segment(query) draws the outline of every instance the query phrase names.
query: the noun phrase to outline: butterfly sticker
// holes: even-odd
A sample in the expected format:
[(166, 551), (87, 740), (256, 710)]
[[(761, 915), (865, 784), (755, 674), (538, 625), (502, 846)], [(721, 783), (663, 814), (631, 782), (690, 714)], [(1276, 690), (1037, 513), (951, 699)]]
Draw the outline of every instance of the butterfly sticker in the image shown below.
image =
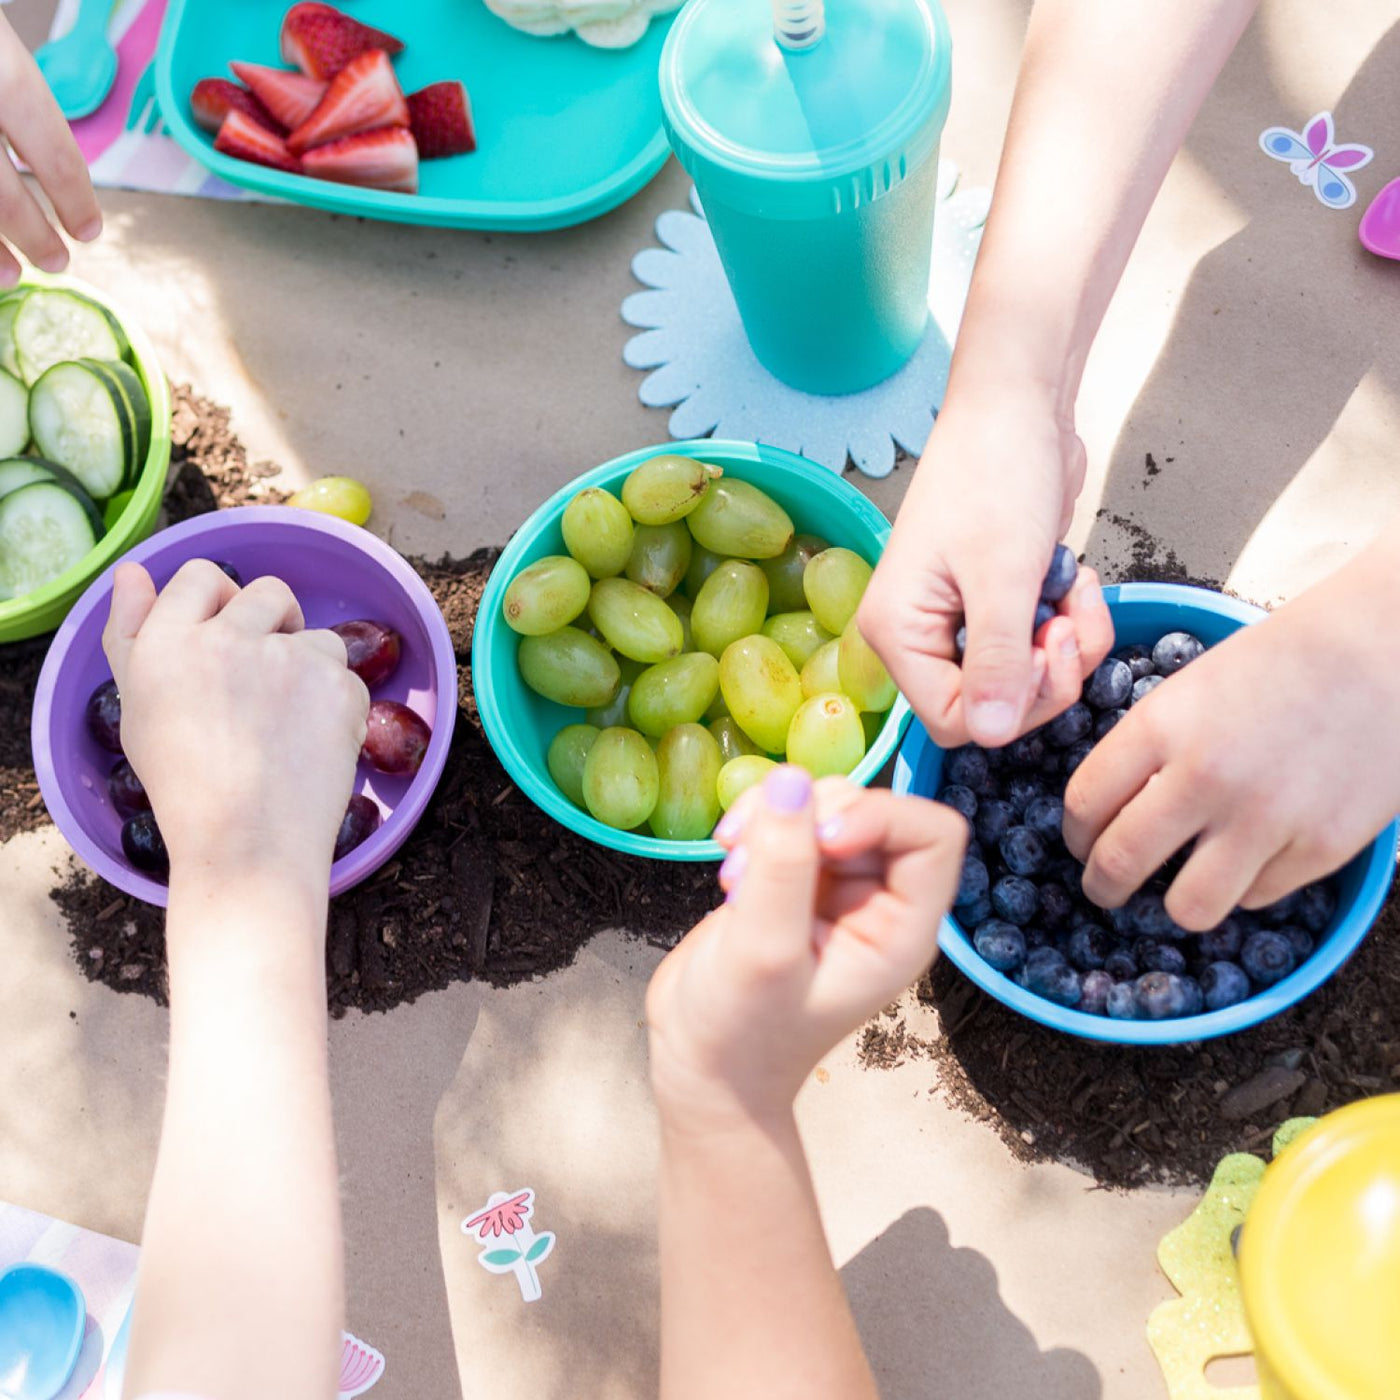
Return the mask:
[(1319, 201), (1330, 208), (1345, 209), (1354, 204), (1357, 196), (1355, 188), (1343, 171), (1360, 169), (1371, 161), (1374, 155), (1372, 148), (1358, 144), (1336, 145), (1332, 113), (1324, 111), (1309, 120), (1301, 134), (1282, 126), (1269, 127), (1259, 137), (1260, 148), (1270, 157), (1288, 163), (1292, 172), (1301, 183), (1312, 188)]

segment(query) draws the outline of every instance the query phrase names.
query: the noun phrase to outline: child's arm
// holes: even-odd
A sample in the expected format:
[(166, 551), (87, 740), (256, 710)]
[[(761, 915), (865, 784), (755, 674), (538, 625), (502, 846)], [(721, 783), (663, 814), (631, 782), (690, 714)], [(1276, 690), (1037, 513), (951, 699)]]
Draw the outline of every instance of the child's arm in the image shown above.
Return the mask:
[(875, 1400), (876, 1390), (826, 1243), (792, 1109), (794, 1094), (821, 1055), (921, 975), (934, 955), (937, 927), (957, 884), (966, 831), (962, 818), (934, 804), (828, 780), (815, 792), (803, 770), (783, 766), (737, 805), (719, 831), (731, 851), (720, 874), (731, 898), (685, 939), (656, 972), (648, 997), (653, 1082), (661, 1121), (662, 1400)]
[[(102, 230), (101, 216), (84, 161), (69, 127), (31, 56), (0, 12), (0, 147), (6, 139), (30, 168), (70, 235), (85, 242), (96, 238)], [(68, 263), (67, 247), (11, 163), (0, 149), (0, 288), (11, 286), (17, 281), (21, 267), (6, 245), (6, 239), (36, 266), (48, 272), (61, 272)]]
[(213, 563), (186, 564), (157, 599), (150, 578), (136, 565), (118, 568), (105, 644), (122, 699), (123, 747), (149, 793), (172, 860), (167, 934), (171, 1005), (170, 1071), (162, 1139), (145, 1225), (126, 1394), (181, 1390), (217, 1400), (334, 1397), (343, 1300), (338, 1184), (327, 1079), (324, 935), (331, 850), (350, 792), (367, 706), (365, 687), (346, 669), (343, 643), (331, 633), (306, 631), (291, 591), (272, 578), (258, 579), (240, 592)]
[(1391, 645), (1400, 608), (1399, 521), (1356, 559), (1255, 626), (1243, 629), (1189, 664), (1128, 713), (1075, 772), (1066, 793), (1065, 837), (1073, 854), (1087, 861), (1084, 890), (1105, 908), (1119, 906), (1171, 856), (1194, 839), (1194, 849), (1166, 895), (1168, 912), (1185, 929), (1214, 927), (1237, 904), (1258, 908), (1342, 866), (1400, 812), (1400, 678)]
[[(999, 745), (1077, 700), (1080, 682), (1111, 646), (1111, 626), (1093, 580), (1086, 576), (1033, 652), (1030, 637), (1038, 591), (1056, 540), (1068, 525), (1085, 473), (1084, 448), (1074, 431), (1074, 404), (1088, 351), (1147, 211), (1195, 113), (1255, 7), (1256, 0), (1038, 0), (1032, 18), (993, 203), (957, 345), (946, 401), (860, 614), (860, 625), (939, 742)], [(954, 659), (954, 635), (965, 613), (969, 646), (961, 669)]]

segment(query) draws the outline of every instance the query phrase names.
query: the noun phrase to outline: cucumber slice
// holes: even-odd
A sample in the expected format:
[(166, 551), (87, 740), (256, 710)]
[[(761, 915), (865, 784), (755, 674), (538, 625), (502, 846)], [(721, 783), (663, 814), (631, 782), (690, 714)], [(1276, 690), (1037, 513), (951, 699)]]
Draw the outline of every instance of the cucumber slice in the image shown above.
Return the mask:
[(73, 493), (52, 482), (40, 482), (15, 490), (0, 500), (0, 601), (28, 595), (79, 563), (93, 549), (98, 537), (88, 512)]
[(132, 475), (139, 473), (146, 460), (150, 447), (152, 422), (148, 397), (140, 378), (130, 366), (121, 361), (83, 360), (82, 363), (103, 374), (122, 397), (132, 430), (129, 457)]
[(0, 498), (13, 491), (40, 481), (55, 481), (55, 475), (46, 464), (37, 459), (14, 457), (0, 462)]
[(49, 368), (33, 386), (30, 395), (30, 426), (35, 444), (42, 456), (70, 470), (86, 492), (96, 500), (105, 500), (121, 488), (132, 468), (131, 433), (124, 396), (105, 375), (82, 363), (60, 363)]
[(29, 441), (28, 406), (28, 389), (19, 379), (0, 368), (0, 457), (8, 457), (21, 453)]
[(131, 349), (128, 338), (120, 322), (112, 311), (100, 302), (75, 291), (73, 295), (99, 311), (105, 319), (119, 347), (119, 359), (124, 362), (130, 359)]
[(104, 310), (85, 297), (65, 290), (33, 289), (23, 300), (13, 322), (12, 332), (21, 379), (32, 386), (52, 365), (84, 357), (117, 360), (122, 359), (124, 335), (119, 341)]
[(0, 368), (18, 378), (20, 374), (18, 359), (13, 339), (13, 323), (28, 292), (27, 288), (12, 291), (0, 300)]

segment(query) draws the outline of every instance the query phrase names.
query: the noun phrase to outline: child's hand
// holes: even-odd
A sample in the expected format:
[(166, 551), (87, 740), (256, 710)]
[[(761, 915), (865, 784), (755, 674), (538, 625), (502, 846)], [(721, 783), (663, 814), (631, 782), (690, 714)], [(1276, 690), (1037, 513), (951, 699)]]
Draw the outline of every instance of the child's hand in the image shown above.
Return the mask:
[[(67, 124), (33, 59), (0, 13), (0, 146), (5, 139), (27, 164), (68, 232), (81, 241), (92, 241), (102, 232), (101, 215), (84, 160)], [(21, 268), (6, 244), (7, 240), (36, 266), (48, 272), (61, 272), (68, 263), (67, 247), (8, 159), (0, 158), (0, 288), (15, 284)]]
[[(859, 612), (859, 626), (938, 743), (951, 747), (973, 740), (995, 748), (1065, 709), (1078, 698), (1082, 681), (1112, 646), (1112, 625), (1092, 571), (1082, 568), (1074, 588), (1032, 646), (1033, 619), (1044, 575), (1084, 477), (1084, 451), (1079, 439), (1033, 396), (1020, 403), (1004, 392), (994, 401), (951, 398), (937, 419), (930, 442)], [(959, 666), (953, 641), (965, 615), (968, 634), (966, 657)]]
[(957, 887), (966, 835), (966, 823), (947, 807), (831, 779), (814, 787), (804, 770), (784, 765), (737, 803), (716, 834), (731, 850), (720, 873), (729, 900), (688, 935), (657, 969), (647, 997), (653, 1080), (663, 1116), (686, 1123), (723, 1121), (737, 1113), (758, 1120), (787, 1112), (802, 1081), (820, 1056), (919, 977), (934, 957), (938, 925)]
[(104, 645), (122, 699), (122, 746), (151, 799), (175, 871), (201, 869), (233, 880), (272, 866), (319, 885), (322, 899), (337, 831), (351, 793), (356, 759), (364, 737), (368, 697), (364, 684), (346, 668), (345, 644), (332, 632), (305, 630), (300, 607), (286, 585), (271, 577), (258, 578), (240, 591), (215, 564), (200, 560), (185, 564), (158, 596), (147, 572), (136, 564), (118, 566)]
[(1167, 910), (1178, 924), (1193, 931), (1214, 927), (1237, 903), (1255, 909), (1339, 868), (1400, 812), (1400, 676), (1393, 659), (1396, 595), (1393, 560), (1372, 552), (1256, 625), (1243, 629), (1198, 658), (1130, 711), (1077, 769), (1066, 792), (1065, 838), (1072, 853), (1087, 861), (1083, 888), (1099, 905), (1120, 905), (1171, 856), (1194, 839), (1194, 849), (1166, 895)]

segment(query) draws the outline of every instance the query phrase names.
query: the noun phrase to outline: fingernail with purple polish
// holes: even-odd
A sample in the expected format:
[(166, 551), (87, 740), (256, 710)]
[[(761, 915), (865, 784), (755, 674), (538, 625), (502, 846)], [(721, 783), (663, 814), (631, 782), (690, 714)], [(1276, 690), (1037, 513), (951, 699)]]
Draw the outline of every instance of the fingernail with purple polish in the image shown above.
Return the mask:
[(770, 809), (785, 814), (793, 814), (804, 810), (808, 804), (812, 791), (812, 780), (806, 770), (796, 765), (785, 764), (772, 771), (764, 781), (764, 795)]
[(736, 887), (742, 878), (748, 862), (748, 853), (745, 847), (739, 846), (730, 851), (721, 864), (718, 875), (721, 885), (731, 890)]
[(716, 840), (722, 842), (730, 840), (738, 835), (741, 824), (737, 811), (730, 810), (720, 821), (713, 834)]

